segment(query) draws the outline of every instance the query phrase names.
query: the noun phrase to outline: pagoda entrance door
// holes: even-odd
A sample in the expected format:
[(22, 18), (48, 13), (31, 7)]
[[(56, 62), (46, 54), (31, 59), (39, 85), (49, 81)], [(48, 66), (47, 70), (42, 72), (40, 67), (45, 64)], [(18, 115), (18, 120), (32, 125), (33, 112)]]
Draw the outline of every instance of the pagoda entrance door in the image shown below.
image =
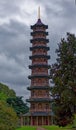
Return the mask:
[(46, 117), (46, 125), (48, 125), (48, 117)]
[(32, 125), (36, 125), (36, 118), (34, 117), (33, 116)]
[(42, 117), (38, 117), (38, 125), (42, 125)]

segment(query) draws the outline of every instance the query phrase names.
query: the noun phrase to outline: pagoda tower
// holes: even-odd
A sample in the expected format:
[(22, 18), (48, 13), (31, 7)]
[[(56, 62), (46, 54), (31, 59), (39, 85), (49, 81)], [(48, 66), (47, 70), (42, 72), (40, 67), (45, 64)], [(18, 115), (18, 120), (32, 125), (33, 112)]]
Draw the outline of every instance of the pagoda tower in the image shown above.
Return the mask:
[(30, 52), (31, 50), (32, 54), (29, 58), (31, 59), (32, 63), (29, 67), (31, 70), (31, 75), (29, 77), (30, 81), (31, 79), (31, 84), (29, 88), (28, 86), (28, 91), (29, 89), (31, 93), (31, 97), (26, 101), (30, 102), (30, 125), (50, 125), (51, 123), (51, 103), (50, 105), (51, 100), (49, 92), (50, 91), (49, 80), (48, 70), (50, 66), (48, 64), (48, 59), (50, 59), (50, 57), (47, 53), (49, 49), (49, 46), (48, 48), (47, 43), (50, 41), (46, 38), (48, 34), (48, 32), (46, 32), (46, 29), (48, 29), (48, 26), (42, 23), (41, 19), (40, 18), (40, 7), (39, 9), (39, 14), (38, 14), (39, 16), (37, 22), (37, 23), (32, 26), (31, 27), (32, 31), (31, 33), (32, 39), (29, 41), (33, 44), (32, 45), (30, 48)]

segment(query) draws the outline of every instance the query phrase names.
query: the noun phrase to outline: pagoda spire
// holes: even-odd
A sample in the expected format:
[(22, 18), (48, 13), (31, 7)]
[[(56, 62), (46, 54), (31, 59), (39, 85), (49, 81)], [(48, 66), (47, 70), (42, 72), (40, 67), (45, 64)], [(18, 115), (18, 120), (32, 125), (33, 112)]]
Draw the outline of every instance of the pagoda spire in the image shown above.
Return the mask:
[(38, 19), (40, 19), (40, 5), (38, 8)]

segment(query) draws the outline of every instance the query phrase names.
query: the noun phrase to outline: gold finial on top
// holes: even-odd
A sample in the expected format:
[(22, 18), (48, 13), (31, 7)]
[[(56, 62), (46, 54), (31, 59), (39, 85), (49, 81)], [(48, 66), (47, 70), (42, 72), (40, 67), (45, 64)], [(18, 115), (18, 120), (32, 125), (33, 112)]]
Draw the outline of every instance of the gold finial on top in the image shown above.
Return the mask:
[(38, 12), (38, 19), (40, 19), (40, 7), (39, 5)]

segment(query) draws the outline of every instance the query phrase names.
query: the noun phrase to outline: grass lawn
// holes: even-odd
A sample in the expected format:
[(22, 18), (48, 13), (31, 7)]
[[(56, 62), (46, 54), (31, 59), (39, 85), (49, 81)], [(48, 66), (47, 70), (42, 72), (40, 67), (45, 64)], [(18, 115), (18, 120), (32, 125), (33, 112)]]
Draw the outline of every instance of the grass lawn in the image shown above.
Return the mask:
[(18, 130), (36, 130), (36, 127), (34, 126), (24, 126), (20, 128), (15, 129)]
[(47, 130), (71, 130), (71, 128), (69, 127), (60, 127), (52, 125), (53, 126), (43, 126), (43, 128), (45, 128)]
[[(47, 130), (74, 130), (69, 127), (64, 127), (52, 126), (41, 126)], [(18, 130), (36, 130), (37, 127), (35, 126), (24, 126), (20, 128), (15, 129)]]

